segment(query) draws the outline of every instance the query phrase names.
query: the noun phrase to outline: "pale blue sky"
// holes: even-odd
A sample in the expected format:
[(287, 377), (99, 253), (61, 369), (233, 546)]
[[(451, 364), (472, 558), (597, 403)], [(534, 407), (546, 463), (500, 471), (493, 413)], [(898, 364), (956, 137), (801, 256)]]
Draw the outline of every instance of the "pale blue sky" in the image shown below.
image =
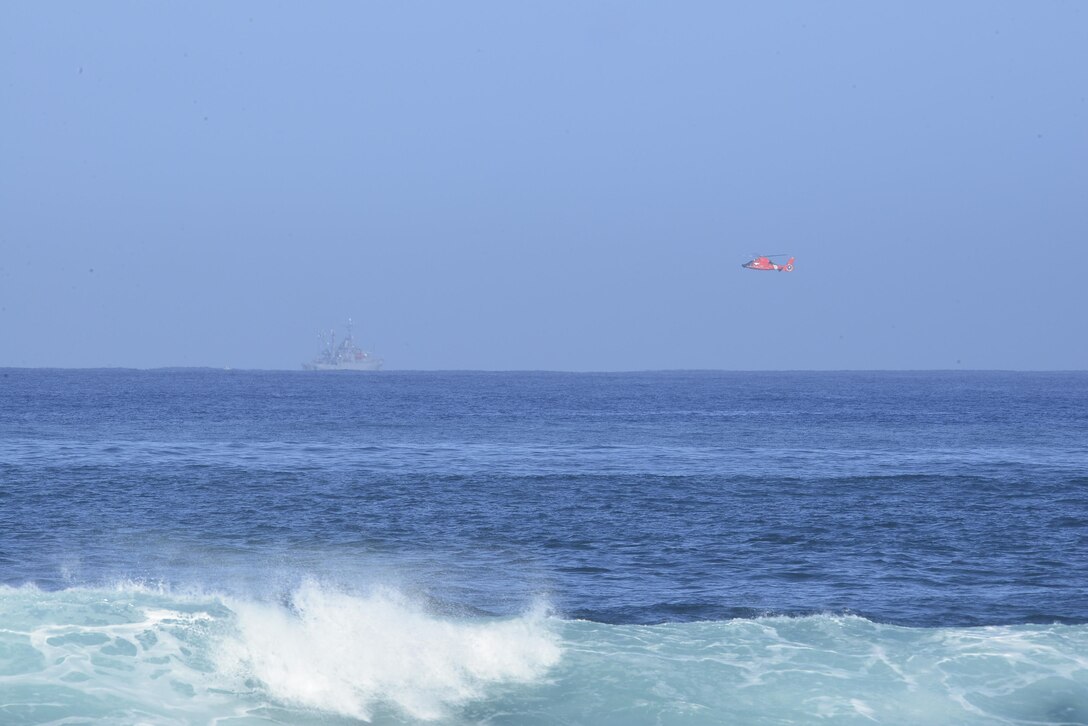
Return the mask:
[[(1088, 368), (1088, 2), (750, 2), (407, 3), (92, 3), (6, 2), (0, 5), (0, 365), (293, 368), (316, 353), (316, 332), (355, 317), (358, 337), (393, 369), (661, 369)], [(739, 267), (754, 252), (795, 254), (793, 274), (750, 272)]]

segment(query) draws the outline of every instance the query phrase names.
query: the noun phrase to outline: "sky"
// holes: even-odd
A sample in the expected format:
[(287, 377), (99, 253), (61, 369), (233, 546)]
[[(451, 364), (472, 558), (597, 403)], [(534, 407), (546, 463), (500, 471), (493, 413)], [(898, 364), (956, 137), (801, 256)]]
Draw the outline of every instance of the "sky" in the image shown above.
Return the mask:
[[(571, 370), (1088, 369), (1088, 3), (1080, 2), (295, 2), (84, 3), (11, 1), (0, 4), (0, 366), (298, 368), (317, 353), (319, 332), (355, 322), (355, 338), (393, 369)], [(754, 253), (795, 255), (793, 273), (754, 272), (740, 268)]]

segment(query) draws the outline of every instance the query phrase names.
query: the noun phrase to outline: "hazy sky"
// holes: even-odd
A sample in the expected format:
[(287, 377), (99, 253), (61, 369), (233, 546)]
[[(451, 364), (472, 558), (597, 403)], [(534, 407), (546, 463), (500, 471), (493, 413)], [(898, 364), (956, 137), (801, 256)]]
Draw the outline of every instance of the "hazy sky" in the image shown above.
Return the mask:
[[(661, 369), (1088, 368), (1088, 2), (362, 2), (69, 3), (8, 1), (0, 5), (0, 365), (295, 368), (316, 353), (318, 332), (355, 317), (357, 337), (394, 369)], [(755, 252), (796, 254), (792, 274), (752, 272), (739, 267)]]

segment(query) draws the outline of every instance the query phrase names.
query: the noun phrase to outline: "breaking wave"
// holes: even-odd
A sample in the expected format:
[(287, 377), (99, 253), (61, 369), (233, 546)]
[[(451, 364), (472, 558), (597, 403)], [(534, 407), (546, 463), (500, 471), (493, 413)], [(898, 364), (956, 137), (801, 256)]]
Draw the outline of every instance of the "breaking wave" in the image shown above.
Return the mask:
[(1055, 624), (952, 628), (910, 628), (877, 623), (855, 616), (770, 617), (654, 625), (619, 625), (559, 619), (539, 607), (517, 617), (455, 617), (438, 613), (396, 590), (351, 591), (307, 581), (275, 601), (123, 584), (113, 588), (77, 588), (48, 592), (29, 586), (0, 589), (0, 722), (7, 724), (75, 723), (160, 724), (352, 723), (471, 723), (718, 724), (845, 723), (1088, 724), (1088, 626)]
[(493, 688), (535, 681), (559, 661), (561, 647), (542, 608), (515, 618), (460, 620), (434, 615), (394, 590), (379, 590), (365, 594), (351, 593), (313, 583), (302, 584), (280, 603), (201, 595), (180, 596), (137, 585), (44, 592), (32, 587), (0, 588), (0, 723), (54, 723), (74, 717), (125, 723), (205, 723), (226, 717), (263, 716), (297, 722), (311, 714), (332, 713), (360, 720), (433, 720), (447, 717), (456, 706), (487, 697)]

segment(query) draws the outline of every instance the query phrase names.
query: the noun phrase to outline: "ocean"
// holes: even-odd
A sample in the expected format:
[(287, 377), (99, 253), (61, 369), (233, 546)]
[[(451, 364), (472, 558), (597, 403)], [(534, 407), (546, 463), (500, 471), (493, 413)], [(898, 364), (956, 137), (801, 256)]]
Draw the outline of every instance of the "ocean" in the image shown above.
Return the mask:
[(206, 370), (44, 370), (0, 369), (0, 724), (527, 724), (1088, 724), (1088, 373), (941, 372), (343, 373)]

